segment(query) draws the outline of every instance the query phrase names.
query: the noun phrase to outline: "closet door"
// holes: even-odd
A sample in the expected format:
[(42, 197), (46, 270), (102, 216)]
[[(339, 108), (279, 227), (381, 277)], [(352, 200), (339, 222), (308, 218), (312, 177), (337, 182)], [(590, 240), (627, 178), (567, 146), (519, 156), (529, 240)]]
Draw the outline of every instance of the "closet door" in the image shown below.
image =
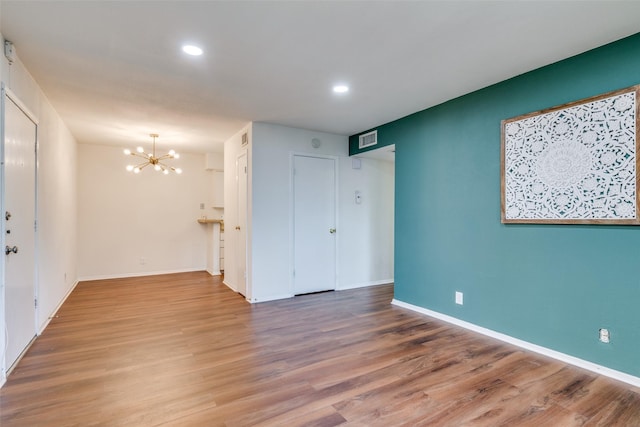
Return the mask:
[(294, 189), (294, 212), (293, 216), (294, 226), (294, 294), (301, 294), (336, 289), (336, 160), (331, 158), (312, 157), (297, 155), (294, 158), (293, 185)]

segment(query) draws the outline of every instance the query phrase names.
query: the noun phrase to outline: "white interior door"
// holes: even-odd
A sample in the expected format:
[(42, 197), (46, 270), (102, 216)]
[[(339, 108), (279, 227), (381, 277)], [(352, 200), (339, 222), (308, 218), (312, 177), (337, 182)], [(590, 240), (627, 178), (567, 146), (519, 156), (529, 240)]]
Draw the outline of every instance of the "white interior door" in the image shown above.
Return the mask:
[(296, 155), (293, 162), (294, 212), (293, 216), (294, 226), (294, 294), (301, 294), (329, 290), (334, 290), (336, 286), (336, 239), (335, 190), (336, 182), (335, 159), (302, 156)]
[(9, 97), (5, 97), (5, 138), (4, 143), (5, 205), (5, 318), (7, 333), (6, 366), (9, 370), (36, 335), (35, 278), (35, 206), (36, 148), (37, 126)]
[(237, 189), (238, 204), (237, 209), (238, 220), (235, 229), (237, 236), (237, 274), (238, 286), (237, 291), (244, 296), (247, 296), (246, 282), (247, 254), (246, 232), (247, 224), (247, 154), (246, 152), (237, 157), (236, 167)]

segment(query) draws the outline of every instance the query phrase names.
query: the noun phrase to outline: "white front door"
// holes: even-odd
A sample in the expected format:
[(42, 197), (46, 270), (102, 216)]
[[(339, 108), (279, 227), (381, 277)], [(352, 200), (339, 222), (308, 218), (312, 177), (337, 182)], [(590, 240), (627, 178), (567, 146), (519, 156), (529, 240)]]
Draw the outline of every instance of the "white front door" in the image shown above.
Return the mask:
[(237, 210), (238, 220), (234, 231), (237, 233), (237, 281), (238, 279), (237, 291), (244, 296), (247, 296), (246, 282), (247, 254), (246, 231), (247, 225), (247, 155), (246, 152), (237, 157), (236, 167), (237, 193), (238, 200)]
[(4, 218), (5, 222), (5, 319), (7, 330), (6, 366), (9, 371), (36, 334), (35, 281), (35, 206), (36, 148), (37, 126), (8, 96), (5, 96), (5, 138), (4, 142), (5, 204)]
[(293, 163), (293, 194), (294, 266), (294, 294), (301, 294), (329, 290), (334, 290), (336, 286), (336, 233), (335, 194), (336, 184), (335, 159), (295, 155)]

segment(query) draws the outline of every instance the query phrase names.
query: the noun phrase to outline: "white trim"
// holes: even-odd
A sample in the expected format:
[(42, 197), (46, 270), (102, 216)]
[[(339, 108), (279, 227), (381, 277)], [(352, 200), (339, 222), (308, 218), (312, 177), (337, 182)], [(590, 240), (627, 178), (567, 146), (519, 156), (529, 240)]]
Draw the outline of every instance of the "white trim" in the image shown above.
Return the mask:
[(391, 279), (386, 279), (359, 283), (347, 284), (339, 287), (335, 290), (341, 291), (339, 290), (346, 290), (365, 287), (385, 285), (394, 283), (394, 278), (389, 278)]
[(78, 281), (86, 281), (99, 280), (114, 279), (134, 277), (149, 276), (171, 274), (184, 273), (191, 272), (206, 271), (206, 269), (201, 267), (202, 268), (184, 269), (175, 270), (155, 271), (148, 272), (128, 273), (106, 275), (86, 276), (78, 278)]
[(577, 367), (627, 383), (636, 387), (640, 387), (640, 378), (629, 374), (600, 365), (544, 347), (525, 341), (479, 326), (453, 317), (394, 299), (390, 302), (394, 305), (414, 311), (461, 327), (499, 340), (543, 355)]
[(6, 375), (8, 379), (8, 377), (18, 365), (21, 360), (26, 354), (30, 348), (35, 342), (37, 338), (37, 335), (34, 335), (26, 346), (21, 352), (11, 366), (6, 369)]
[(225, 285), (231, 290), (236, 293), (238, 293), (237, 289), (235, 288), (231, 285), (225, 280), (224, 280), (221, 282)]
[(206, 269), (207, 273), (208, 273), (212, 276), (218, 276), (222, 275), (221, 271), (217, 270), (218, 271), (209, 270), (211, 269)]
[(32, 113), (30, 109), (26, 106), (14, 92), (3, 84), (3, 88), (7, 97), (28, 117), (36, 126), (39, 124), (39, 120), (37, 119), (36, 115)]
[(57, 313), (70, 295), (75, 289), (79, 282), (80, 281), (76, 281), (70, 288), (53, 311), (49, 317), (48, 315), (46, 322), (42, 326), (37, 333), (39, 337), (44, 331), (49, 324), (51, 320), (55, 317)]
[(273, 295), (262, 298), (253, 298), (251, 299), (247, 298), (247, 301), (253, 304), (277, 300), (287, 299), (295, 297), (295, 295), (291, 294), (281, 294), (279, 295)]

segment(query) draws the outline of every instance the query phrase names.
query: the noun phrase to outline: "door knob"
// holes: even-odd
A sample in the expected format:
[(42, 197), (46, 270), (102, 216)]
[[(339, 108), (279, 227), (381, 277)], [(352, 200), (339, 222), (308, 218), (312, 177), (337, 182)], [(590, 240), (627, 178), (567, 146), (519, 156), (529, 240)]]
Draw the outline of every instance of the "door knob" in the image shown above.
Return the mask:
[(18, 252), (18, 250), (17, 246), (9, 247), (11, 246), (6, 246), (5, 250), (5, 254), (8, 255), (13, 252), (15, 254), (19, 253)]
[(336, 229), (335, 228), (331, 228), (330, 227), (329, 232), (332, 234), (336, 233)]

